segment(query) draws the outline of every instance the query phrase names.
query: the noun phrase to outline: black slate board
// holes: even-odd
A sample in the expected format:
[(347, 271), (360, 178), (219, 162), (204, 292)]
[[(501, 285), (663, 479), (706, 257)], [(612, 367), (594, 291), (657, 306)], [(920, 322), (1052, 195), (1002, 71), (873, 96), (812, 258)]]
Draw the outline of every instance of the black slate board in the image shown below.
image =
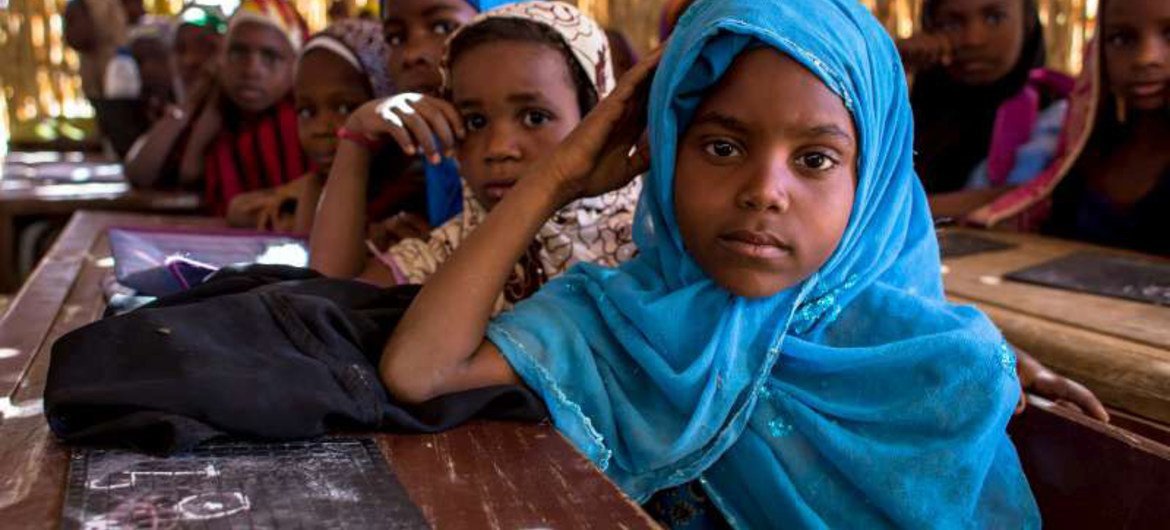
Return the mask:
[(1170, 264), (1137, 258), (1086, 251), (1075, 253), (1028, 268), (1009, 273), (1005, 277), (1012, 280), (1062, 289), (1136, 301), (1163, 306), (1170, 306)]
[(201, 528), (218, 529), (285, 528), (355, 528), (416, 529), (429, 527), (385, 461), (372, 438), (337, 438), (320, 441), (271, 444), (228, 443), (207, 445), (191, 453), (161, 458), (121, 450), (81, 449), (72, 452), (62, 520), (62, 528)]
[(941, 258), (948, 259), (1013, 248), (1017, 245), (965, 233), (943, 232), (938, 235)]

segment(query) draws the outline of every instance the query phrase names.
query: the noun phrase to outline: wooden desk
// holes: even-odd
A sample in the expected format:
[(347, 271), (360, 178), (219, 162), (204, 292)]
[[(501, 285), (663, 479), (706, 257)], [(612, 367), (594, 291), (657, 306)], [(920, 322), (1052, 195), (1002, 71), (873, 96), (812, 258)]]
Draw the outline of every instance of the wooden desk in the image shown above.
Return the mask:
[(998, 232), (977, 232), (978, 236), (1016, 244), (1015, 248), (944, 260), (944, 280), (948, 296), (958, 303), (975, 303), (992, 318), (1009, 340), (1059, 372), (1083, 383), (1092, 390), (1108, 405), (1170, 425), (1170, 308), (1004, 280), (1005, 274), (1078, 251), (1123, 252), (1084, 244), (1026, 234)]
[[(85, 209), (191, 214), (198, 210), (201, 199), (197, 193), (141, 190), (133, 189), (120, 173), (120, 167), (99, 155), (75, 153), (12, 153), (2, 161), (5, 167), (0, 174), (0, 292), (12, 292), (20, 286), (20, 280), (15, 257), (19, 223), (22, 219), (43, 218), (64, 218), (75, 211)], [(78, 172), (68, 177), (71, 169)]]
[[(548, 425), (478, 422), (443, 434), (411, 436), (377, 435), (378, 444), (410, 495), (432, 525), (438, 528), (651, 528), (657, 525)], [(104, 308), (100, 283), (110, 273), (104, 229), (109, 226), (152, 225), (222, 227), (222, 220), (202, 218), (170, 218), (106, 213), (78, 212), (16, 298), (0, 326), (0, 411), (0, 528), (56, 528), (59, 523), (68, 451), (52, 437), (41, 413), (41, 398), (52, 342), (66, 332), (98, 318)]]
[(1136, 529), (1165, 528), (1170, 518), (1170, 503), (1166, 500), (1170, 487), (1170, 448), (1115, 426), (1102, 423), (1035, 397), (1030, 397), (1028, 409), (1009, 424), (1009, 432), (1016, 447), (1033, 493), (1039, 505), (1045, 528), (1050, 530), (1119, 528)]

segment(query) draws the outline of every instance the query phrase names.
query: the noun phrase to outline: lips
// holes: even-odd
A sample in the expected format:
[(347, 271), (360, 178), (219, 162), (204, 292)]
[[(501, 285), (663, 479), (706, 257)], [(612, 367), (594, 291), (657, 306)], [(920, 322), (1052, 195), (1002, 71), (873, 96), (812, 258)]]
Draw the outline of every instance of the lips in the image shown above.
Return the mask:
[(1140, 97), (1153, 97), (1158, 96), (1164, 93), (1166, 88), (1166, 83), (1161, 81), (1151, 81), (1149, 82), (1143, 82), (1133, 83), (1129, 85), (1129, 91), (1133, 96)]
[(781, 239), (767, 232), (754, 230), (735, 230), (718, 235), (717, 241), (722, 247), (736, 254), (753, 259), (773, 260), (782, 258), (792, 253), (792, 246)]
[(500, 180), (490, 182), (484, 185), (484, 193), (493, 200), (498, 201), (516, 184), (516, 180)]

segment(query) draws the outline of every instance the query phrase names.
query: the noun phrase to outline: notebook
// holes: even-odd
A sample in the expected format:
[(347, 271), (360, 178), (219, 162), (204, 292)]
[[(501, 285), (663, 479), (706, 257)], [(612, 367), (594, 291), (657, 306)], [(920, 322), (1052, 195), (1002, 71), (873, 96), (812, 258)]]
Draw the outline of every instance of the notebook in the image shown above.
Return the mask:
[(111, 228), (108, 233), (117, 281), (144, 296), (164, 296), (182, 291), (201, 284), (209, 275), (223, 266), (258, 263), (305, 267), (308, 263), (307, 245), (304, 239), (295, 236), (239, 230), (198, 231), (134, 228)]

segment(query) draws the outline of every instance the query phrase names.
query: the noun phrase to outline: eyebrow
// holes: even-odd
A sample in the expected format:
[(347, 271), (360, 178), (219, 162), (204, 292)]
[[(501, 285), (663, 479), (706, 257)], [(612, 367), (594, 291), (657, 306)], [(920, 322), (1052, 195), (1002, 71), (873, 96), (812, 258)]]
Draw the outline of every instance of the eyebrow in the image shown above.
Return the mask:
[[(693, 122), (692, 126), (712, 124), (740, 134), (747, 134), (751, 128), (741, 119), (715, 111), (708, 111)], [(839, 138), (851, 144), (855, 144), (855, 139), (846, 130), (835, 124), (827, 123), (810, 126), (799, 131), (800, 135), (806, 137), (820, 137), (829, 136)]]
[(436, 5), (424, 9), (423, 13), (423, 17), (428, 18), (456, 10), (454, 7), (447, 5)]
[[(509, 103), (521, 104), (539, 102), (544, 102), (544, 97), (536, 92), (519, 93), (509, 94), (506, 99)], [(483, 102), (478, 99), (457, 99), (454, 103), (459, 109), (467, 108), (471, 108), (483, 106)]]
[(693, 121), (692, 126), (696, 126), (709, 124), (719, 126), (741, 134), (745, 134), (749, 131), (749, 127), (741, 120), (729, 115), (713, 111), (708, 111)]
[(853, 136), (840, 127), (834, 124), (823, 124), (811, 127), (805, 130), (805, 135), (811, 137), (832, 136), (848, 142), (851, 144), (855, 143)]

